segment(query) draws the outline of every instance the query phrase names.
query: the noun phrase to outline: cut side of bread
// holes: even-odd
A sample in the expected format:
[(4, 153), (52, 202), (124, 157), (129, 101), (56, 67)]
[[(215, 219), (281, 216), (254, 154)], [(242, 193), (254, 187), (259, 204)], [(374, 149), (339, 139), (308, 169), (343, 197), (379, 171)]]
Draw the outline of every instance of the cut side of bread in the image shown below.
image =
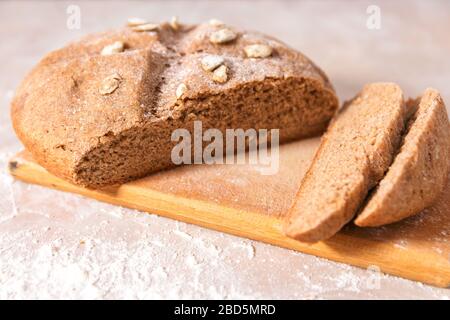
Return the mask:
[(348, 222), (352, 219), (366, 197), (369, 190), (378, 184), (389, 167), (399, 146), (407, 115), (407, 112), (401, 89), (396, 85), (391, 83), (373, 83), (365, 86), (361, 92), (352, 100), (346, 104), (332, 122), (323, 138), (311, 165), (302, 182), (290, 211), (285, 227), (285, 232), (288, 236), (304, 242), (315, 242), (329, 238), (337, 232)]
[(378, 226), (395, 222), (419, 212), (432, 204), (443, 190), (445, 186), (450, 163), (450, 127), (445, 106), (439, 92), (433, 89), (427, 89), (421, 98), (408, 102), (415, 113), (409, 122), (408, 129), (401, 148), (389, 170), (372, 194), (364, 208), (355, 220), (355, 224), (362, 227), (373, 226)]
[(152, 172), (172, 167), (171, 151), (175, 143), (170, 140), (174, 129), (185, 128), (192, 133), (194, 121), (202, 121), (203, 129), (216, 128), (223, 132), (227, 129), (280, 129), (280, 142), (322, 134), (339, 105), (333, 88), (324, 73), (303, 55), (275, 39), (258, 33), (239, 30), (230, 26), (205, 23), (200, 25), (179, 25), (175, 30), (169, 23), (163, 23), (148, 31), (131, 27), (90, 35), (59, 50), (49, 53), (29, 74), (18, 89), (12, 103), (12, 121), (16, 133), (35, 160), (53, 174), (77, 184), (94, 188), (121, 183), (144, 176)]

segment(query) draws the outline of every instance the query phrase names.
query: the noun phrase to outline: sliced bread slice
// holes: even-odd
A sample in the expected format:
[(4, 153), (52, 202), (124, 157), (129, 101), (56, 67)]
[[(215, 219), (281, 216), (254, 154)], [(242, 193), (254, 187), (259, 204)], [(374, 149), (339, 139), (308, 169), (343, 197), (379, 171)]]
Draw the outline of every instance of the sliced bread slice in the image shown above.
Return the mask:
[(402, 92), (396, 84), (388, 83), (373, 83), (365, 86), (361, 92), (352, 100), (346, 104), (332, 122), (324, 136), (310, 168), (304, 178), (289, 213), (285, 228), (285, 232), (288, 236), (304, 242), (316, 242), (330, 237), (340, 230), (342, 226), (352, 219), (367, 195), (369, 190), (381, 180), (393, 160), (395, 152), (399, 145), (404, 128), (407, 114)]
[(416, 110), (408, 125), (408, 130), (401, 148), (392, 165), (371, 196), (366, 205), (354, 222), (359, 226), (378, 226), (395, 222), (419, 212), (433, 203), (445, 187), (450, 164), (450, 127), (445, 105), (438, 91), (427, 88), (422, 97), (410, 102), (412, 108)]

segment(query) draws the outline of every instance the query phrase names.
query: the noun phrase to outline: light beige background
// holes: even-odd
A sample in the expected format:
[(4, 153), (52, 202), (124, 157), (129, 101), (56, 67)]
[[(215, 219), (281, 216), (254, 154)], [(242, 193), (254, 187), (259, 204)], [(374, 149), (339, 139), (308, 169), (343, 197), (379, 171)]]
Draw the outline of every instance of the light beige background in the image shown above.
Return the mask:
[[(12, 132), (9, 116), (9, 103), (18, 84), (25, 74), (48, 50), (58, 48), (68, 41), (87, 33), (122, 26), (128, 16), (139, 16), (155, 21), (166, 20), (177, 14), (182, 22), (194, 23), (214, 17), (233, 25), (263, 31), (279, 38), (309, 56), (328, 74), (335, 86), (341, 101), (350, 98), (368, 81), (393, 81), (400, 84), (408, 96), (415, 96), (430, 86), (440, 89), (446, 101), (450, 101), (450, 43), (448, 33), (450, 26), (450, 2), (444, 1), (159, 1), (152, 2), (78, 1), (63, 2), (49, 1), (0, 1), (0, 59), (2, 63), (0, 80), (0, 298), (402, 298), (450, 298), (450, 290), (434, 288), (417, 283), (360, 269), (154, 216), (104, 204), (77, 196), (16, 182), (6, 173), (7, 159), (22, 147)], [(81, 30), (70, 30), (66, 28), (67, 8), (72, 3), (81, 8)], [(370, 30), (366, 27), (367, 7), (374, 4), (381, 8), (381, 30)]]

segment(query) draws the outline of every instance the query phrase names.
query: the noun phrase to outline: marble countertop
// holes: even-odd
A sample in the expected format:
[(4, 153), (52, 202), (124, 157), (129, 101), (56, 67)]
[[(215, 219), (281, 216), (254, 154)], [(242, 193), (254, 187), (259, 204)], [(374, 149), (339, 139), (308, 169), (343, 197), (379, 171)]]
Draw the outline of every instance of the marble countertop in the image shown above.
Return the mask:
[[(334, 84), (341, 101), (351, 98), (366, 83), (376, 81), (393, 81), (399, 83), (408, 96), (417, 96), (427, 87), (434, 87), (440, 90), (446, 102), (450, 103), (450, 43), (447, 38), (450, 25), (450, 1), (376, 1), (380, 14), (380, 28), (371, 29), (372, 1), (126, 1), (57, 1), (0, 1), (1, 72), (0, 80), (0, 298), (198, 298), (253, 299), (390, 298), (449, 299), (450, 289), (441, 289), (386, 275), (380, 275), (373, 286), (373, 272), (253, 241), (224, 234), (149, 214), (105, 204), (78, 196), (14, 181), (7, 172), (7, 160), (22, 147), (12, 131), (9, 114), (9, 104), (15, 89), (27, 72), (46, 52), (87, 33), (123, 25), (128, 17), (139, 16), (155, 21), (167, 20), (176, 14), (182, 22), (194, 23), (214, 18), (245, 28), (259, 30), (279, 38), (309, 56), (327, 73)], [(80, 29), (67, 28), (67, 21), (73, 10), (80, 10)]]

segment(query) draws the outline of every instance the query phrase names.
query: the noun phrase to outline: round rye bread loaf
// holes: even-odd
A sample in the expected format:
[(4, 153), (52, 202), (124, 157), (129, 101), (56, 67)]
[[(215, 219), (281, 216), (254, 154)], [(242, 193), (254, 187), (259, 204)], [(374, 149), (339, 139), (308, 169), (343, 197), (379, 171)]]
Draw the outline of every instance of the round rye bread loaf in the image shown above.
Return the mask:
[(194, 121), (202, 121), (203, 129), (216, 128), (223, 132), (227, 129), (280, 129), (280, 142), (317, 135), (324, 131), (338, 106), (338, 100), (327, 76), (305, 56), (275, 39), (258, 33), (239, 30), (216, 21), (198, 25), (184, 25), (177, 22), (153, 24), (130, 20), (129, 25), (121, 29), (90, 35), (46, 55), (28, 75), (18, 89), (12, 103), (12, 120), (16, 133), (35, 160), (50, 172), (73, 183), (94, 188), (125, 182), (175, 165), (171, 160), (171, 151), (176, 143), (171, 140), (171, 133), (178, 128), (184, 128), (192, 132)]

